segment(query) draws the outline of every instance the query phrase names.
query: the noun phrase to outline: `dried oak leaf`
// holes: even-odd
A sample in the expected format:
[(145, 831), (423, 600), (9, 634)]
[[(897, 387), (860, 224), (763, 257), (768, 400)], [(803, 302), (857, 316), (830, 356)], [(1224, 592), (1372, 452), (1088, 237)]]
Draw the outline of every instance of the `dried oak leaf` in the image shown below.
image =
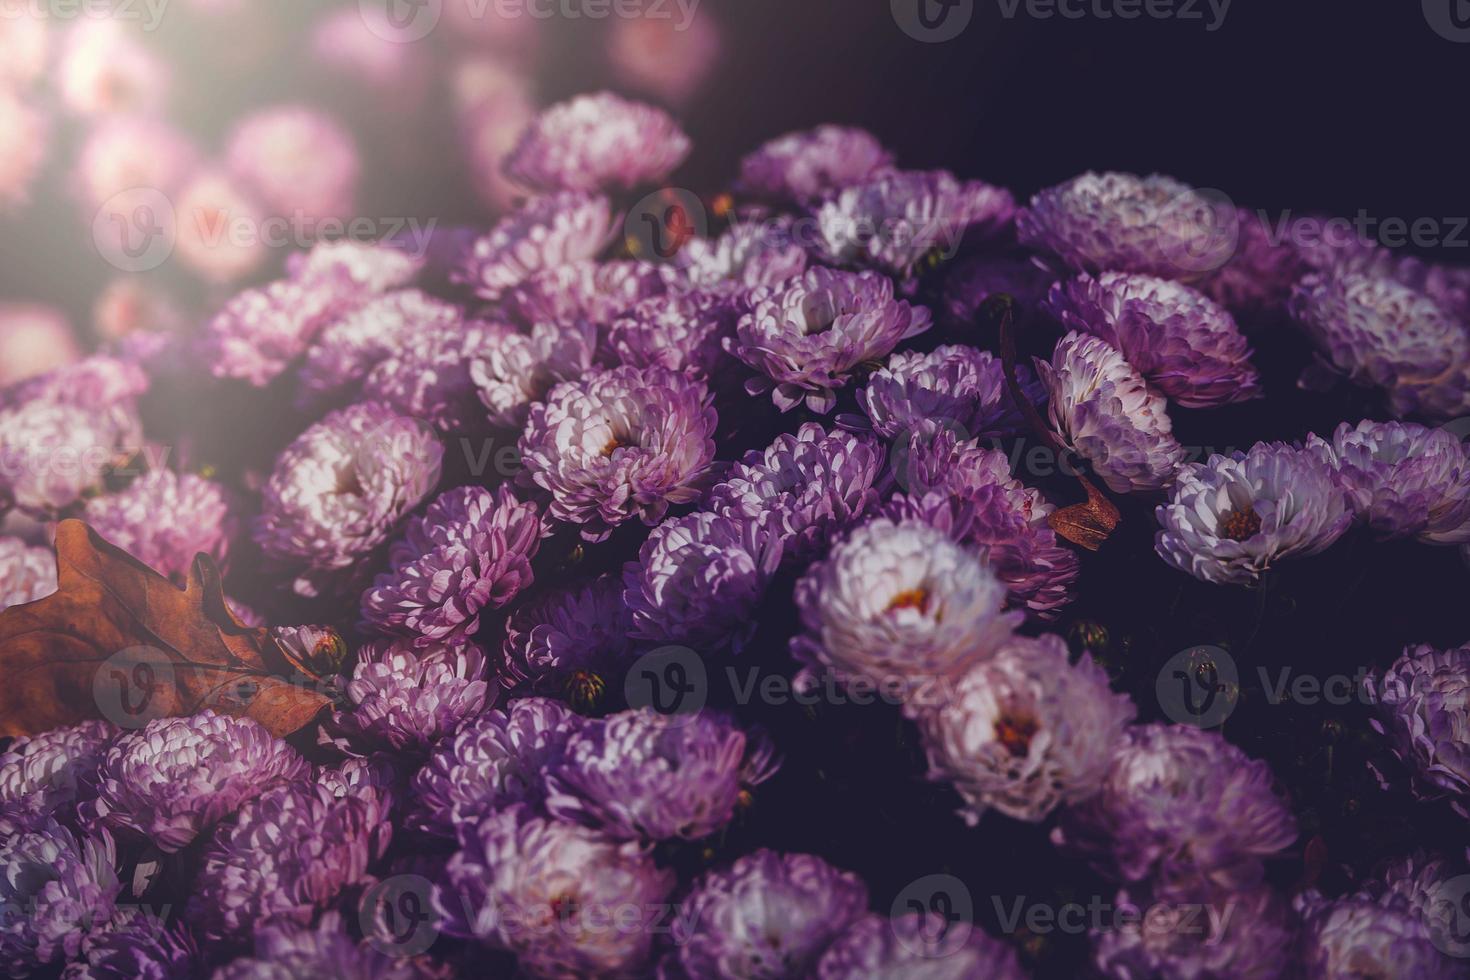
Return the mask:
[(1079, 475), (1079, 479), (1088, 497), (1087, 501), (1057, 509), (1048, 516), (1048, 525), (1061, 537), (1088, 550), (1097, 551), (1121, 521), (1121, 516), (1115, 505), (1089, 481)]
[(101, 716), (130, 728), (154, 718), (190, 714), (206, 708), (255, 719), (279, 737), (289, 734), (309, 723), (331, 700), (301, 675), (292, 682), (293, 666), (263, 628), (249, 628), (238, 622), (226, 607), (216, 566), (204, 555), (197, 556), (183, 590), (99, 536), (80, 520), (65, 520), (56, 529), (58, 591), (47, 597), (0, 612), (0, 737), (29, 735)]

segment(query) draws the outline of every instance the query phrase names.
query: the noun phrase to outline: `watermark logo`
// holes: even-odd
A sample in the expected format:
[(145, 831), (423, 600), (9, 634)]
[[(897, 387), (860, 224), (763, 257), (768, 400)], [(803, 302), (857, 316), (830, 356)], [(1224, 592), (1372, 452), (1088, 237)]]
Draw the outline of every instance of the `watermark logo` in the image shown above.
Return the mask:
[(1451, 957), (1460, 958), (1470, 957), (1470, 875), (1460, 875), (1438, 883), (1430, 890), (1426, 907), (1426, 918), (1431, 940), (1440, 951)]
[(948, 476), (947, 468), (934, 465), (933, 454), (927, 450), (943, 432), (951, 435), (956, 446), (963, 445), (971, 439), (969, 431), (958, 421), (950, 419), (932, 419), (924, 422), (911, 429), (899, 432), (891, 442), (888, 454), (888, 464), (894, 480), (901, 490), (912, 496), (919, 496), (944, 486)]
[(1456, 43), (1470, 43), (1470, 0), (1421, 0), (1425, 17), (1431, 28), (1443, 38)]
[(691, 648), (671, 645), (659, 648), (638, 658), (631, 666), (625, 679), (624, 694), (629, 706), (636, 709), (649, 709), (669, 719), (671, 724), (687, 724), (692, 722), (707, 703), (709, 692), (707, 671), (702, 658)]
[(439, 916), (432, 903), (433, 885), (428, 879), (418, 875), (406, 874), (385, 878), (365, 893), (359, 906), (359, 924), (362, 933), (373, 947), (390, 956), (411, 957), (427, 952), (440, 935)]
[(173, 714), (175, 705), (175, 671), (172, 659), (161, 650), (148, 646), (134, 646), (114, 654), (100, 665), (93, 677), (93, 696), (102, 716), (120, 728), (130, 730), (141, 729), (153, 720)]
[(396, 43), (412, 43), (427, 37), (438, 24), (443, 12), (443, 0), (358, 0), (360, 15), (368, 29), (383, 40)]
[(1470, 416), (1466, 416), (1455, 419), (1440, 426), (1441, 430), (1448, 432), (1462, 442), (1470, 441)]
[(950, 874), (933, 874), (918, 879), (906, 886), (895, 898), (890, 909), (890, 922), (913, 914), (919, 916), (917, 933), (895, 930), (895, 936), (901, 945), (923, 958), (934, 959), (945, 957), (964, 947), (970, 935), (974, 921), (974, 907), (971, 892), (962, 880)]
[(128, 273), (142, 273), (158, 268), (172, 256), (177, 240), (177, 219), (172, 203), (164, 194), (154, 188), (140, 187), (119, 192), (103, 203), (94, 217), (92, 232), (95, 246), (104, 260), (120, 271)]
[(1231, 199), (1220, 190), (1206, 188), (1189, 190), (1176, 196), (1164, 207), (1158, 218), (1158, 245), (1166, 260), (1184, 273), (1205, 274), (1221, 268), (1235, 255), (1240, 239), (1239, 213)]
[(1163, 666), (1156, 677), (1156, 693), (1161, 709), (1173, 722), (1207, 729), (1219, 727), (1233, 712), (1238, 702), (1240, 689), (1238, 669), (1230, 654), (1218, 646), (1203, 645), (1189, 648), (1173, 655)]
[(890, 0), (891, 12), (896, 23), (910, 38), (927, 43), (943, 43), (955, 39), (967, 28), (974, 15), (974, 0)]
[(652, 262), (671, 262), (691, 239), (709, 235), (709, 215), (698, 195), (684, 188), (665, 188), (641, 198), (629, 211), (624, 221), (624, 242), (628, 252), (637, 258)]

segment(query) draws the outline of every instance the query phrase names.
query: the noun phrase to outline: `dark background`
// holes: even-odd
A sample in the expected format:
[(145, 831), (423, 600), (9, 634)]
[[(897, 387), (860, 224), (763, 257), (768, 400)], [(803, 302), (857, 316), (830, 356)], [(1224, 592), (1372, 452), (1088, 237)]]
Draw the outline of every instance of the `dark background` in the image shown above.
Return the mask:
[[(1284, 209), (1414, 219), (1468, 214), (1462, 98), (1470, 75), (1470, 48), (1436, 35), (1417, 2), (1340, 4), (1326, 0), (1235, 0), (1220, 30), (1208, 32), (1204, 21), (1060, 19), (1003, 18), (999, 0), (975, 0), (973, 19), (959, 38), (943, 44), (920, 43), (899, 30), (887, 0), (703, 0), (698, 15), (718, 19), (724, 39), (721, 63), (700, 96), (680, 113), (696, 149), (680, 180), (699, 190), (717, 187), (734, 174), (740, 154), (784, 131), (834, 120), (869, 127), (910, 167), (942, 167), (1007, 186), (1023, 197), (1087, 168), (1167, 173), (1276, 216)], [(436, 219), (444, 226), (491, 220), (469, 193), (454, 140), (448, 95), (439, 89), (408, 126), (391, 120), (370, 100), (324, 86), (305, 54), (305, 29), (324, 1), (253, 3), (245, 26), (222, 27), (178, 1), (169, 8), (157, 37), (177, 67), (172, 116), (208, 149), (244, 111), (276, 101), (309, 100), (345, 116), (366, 154), (363, 214)], [(80, 132), (62, 124), (51, 157), (52, 172), (32, 209), (0, 217), (0, 297), (60, 303), (81, 324), (110, 271), (90, 247), (89, 222), (65, 196), (64, 174)], [(544, 102), (610, 83), (602, 51), (606, 22), (549, 21), (535, 75)], [(1439, 251), (1443, 261), (1470, 260), (1463, 245)]]

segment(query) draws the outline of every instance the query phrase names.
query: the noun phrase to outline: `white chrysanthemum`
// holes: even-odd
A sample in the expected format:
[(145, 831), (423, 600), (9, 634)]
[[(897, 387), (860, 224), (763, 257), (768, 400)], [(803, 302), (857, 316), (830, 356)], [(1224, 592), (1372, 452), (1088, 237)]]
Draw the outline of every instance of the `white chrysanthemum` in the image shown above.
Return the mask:
[(913, 693), (929, 681), (956, 676), (970, 665), (991, 655), (1008, 639), (1021, 613), (1002, 613), (1007, 594), (1005, 586), (974, 553), (951, 541), (943, 532), (916, 521), (895, 522), (881, 518), (859, 528), (835, 548), (830, 558), (812, 569), (796, 587), (804, 633), (793, 640), (793, 652), (812, 669), (828, 669), (845, 682), (860, 680), (886, 687), (900, 681)]
[(1205, 463), (1182, 467), (1169, 501), (1157, 508), (1156, 515), (1162, 527), (1155, 539), (1156, 551), (1167, 563), (1202, 580), (1219, 584), (1250, 584), (1279, 559), (1316, 554), (1331, 545), (1348, 527), (1353, 519), (1347, 495), (1328, 463), (1315, 453), (1280, 443), (1259, 443), (1247, 453), (1236, 452), (1229, 457), (1214, 455)]
[(1170, 484), (1185, 452), (1172, 434), (1172, 423), (1166, 412), (1166, 400), (1147, 385), (1143, 378), (1118, 351), (1100, 339), (1073, 331), (1059, 341), (1050, 362), (1036, 359), (1038, 373), (1050, 397), (1049, 418), (1064, 445), (1087, 461), (1098, 476), (1116, 493), (1163, 489)]
[(961, 678), (944, 699), (934, 707), (924, 706), (919, 717), (933, 780), (952, 782), (966, 803), (960, 814), (973, 827), (990, 807), (1018, 820), (1039, 822), (1059, 806), (1083, 798), (1098, 790), (1124, 731), (1136, 714), (1128, 696), (1111, 692), (1106, 673), (1087, 656), (1073, 667), (1065, 642), (1050, 633), (1037, 639), (1017, 638)]

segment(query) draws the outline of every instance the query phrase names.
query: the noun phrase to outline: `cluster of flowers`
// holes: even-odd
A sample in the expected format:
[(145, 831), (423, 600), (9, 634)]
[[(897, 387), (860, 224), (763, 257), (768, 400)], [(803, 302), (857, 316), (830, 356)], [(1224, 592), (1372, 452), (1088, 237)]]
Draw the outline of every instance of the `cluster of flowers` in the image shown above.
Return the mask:
[[(387, 134), (400, 148), (454, 143), (481, 202), (498, 212), (524, 192), (498, 166), (540, 104), (535, 75), (544, 62), (546, 18), (534, 16), (534, 5), (444, 0), (421, 14), (437, 18), (428, 32), (377, 5), (341, 0), (315, 5), (299, 25), (297, 8), (265, 9), (235, 0), (71, 4), (48, 12), (46, 3), (11, 0), (0, 21), (0, 213), (8, 217), (38, 213), (51, 193), (75, 206), (78, 233), (92, 236), (103, 257), (123, 270), (95, 298), (92, 327), (106, 339), (166, 325), (183, 330), (198, 314), (198, 285), (217, 288), (259, 276), (284, 247), (350, 234), (359, 239), (394, 234), (409, 204), (391, 199), (371, 218), (360, 216), (360, 189), (372, 180), (404, 184), (424, 160), (405, 150), (367, 174), (367, 151)], [(694, 9), (682, 14), (654, 9), (652, 16), (615, 17), (604, 23), (607, 73), (620, 84), (678, 106), (697, 95), (720, 60), (721, 30), (714, 15)], [(78, 342), (63, 313), (46, 307), (0, 305), (0, 382), (18, 376), (25, 362), (51, 366)], [(206, 92), (268, 90), (284, 64), (307, 65), (297, 88), (311, 93), (306, 99), (251, 107), (226, 130), (217, 149), (204, 146), (187, 131), (191, 95), (180, 76)], [(430, 131), (430, 100), (442, 89), (452, 105), (450, 132)], [(422, 228), (402, 234), (422, 240)]]
[[(505, 159), (505, 174), (536, 194), (463, 251), (441, 296), (419, 287), (424, 262), (386, 247), (327, 245), (293, 258), (283, 279), (240, 294), (168, 358), (98, 355), (3, 395), (0, 452), (53, 463), (63, 447), (103, 447), (91, 466), (5, 468), (0, 485), (17, 510), (43, 522), (73, 512), (162, 572), (179, 577), (196, 550), (228, 561), (246, 530), (285, 593), (314, 602), (340, 626), (275, 627), (273, 642), (326, 677), (336, 706), (300, 746), (213, 710), (122, 731), (100, 721), (16, 741), (0, 763), (0, 965), (17, 974), (64, 962), (73, 976), (434, 975), (438, 948), (396, 946), (399, 928), (363, 895), (421, 880), (436, 932), (513, 956), (526, 976), (805, 977), (1024, 976), (1015, 948), (977, 928), (958, 936), (920, 916), (878, 916), (863, 881), (814, 855), (758, 850), (687, 877), (666, 860), (671, 844), (712, 840), (781, 766), (776, 745), (723, 711), (607, 710), (637, 657), (670, 644), (731, 658), (748, 646), (773, 587), (792, 587), (800, 625), (789, 647), (801, 684), (898, 685), (936, 781), (952, 785), (972, 826), (988, 813), (1054, 826), (1053, 841), (1119, 885), (1121, 902), (1228, 906), (1231, 915), (1095, 936), (1094, 964), (1110, 977), (1459, 975), (1436, 904), (1453, 866), (1423, 855), (1405, 859), (1351, 897), (1287, 896), (1267, 881), (1266, 863), (1297, 841), (1297, 821), (1266, 767), (1213, 731), (1145, 724), (1099, 665), (1044, 629), (1073, 600), (1082, 562), (1050, 525), (1054, 504), (1015, 477), (999, 442), (1039, 426), (1113, 493), (1161, 494), (1157, 554), (1205, 583), (1250, 584), (1281, 559), (1322, 551), (1354, 524), (1436, 545), (1470, 542), (1470, 458), (1454, 434), (1409, 421), (1347, 423), (1333, 435), (1185, 464), (1168, 415), (1262, 396), (1239, 317), (1288, 306), (1329, 367), (1384, 392), (1390, 413), (1437, 421), (1467, 409), (1470, 349), (1462, 278), (1371, 251), (1314, 255), (1262, 239), (1247, 221), (1231, 254), (1207, 262), (1215, 203), (1172, 179), (1086, 174), (1019, 207), (1007, 191), (945, 172), (905, 172), (869, 133), (831, 126), (778, 138), (742, 161), (732, 227), (659, 264), (617, 251), (618, 195), (663, 182), (690, 152), (689, 139), (664, 111), (601, 93), (554, 106), (536, 118)], [(285, 446), (248, 506), (205, 477), (160, 470), (115, 486), (117, 449), (142, 443), (132, 406), (162, 362), (290, 398), (311, 421)], [(1465, 696), (1470, 652), (1413, 648), (1382, 678), (1381, 727), (1424, 795), (1470, 802)], [(972, 344), (916, 341), (1002, 292), (1061, 328), (1052, 356), (1015, 366)], [(55, 590), (55, 566), (44, 547), (0, 538), (0, 598), (18, 604)], [(498, 432), (518, 438), (515, 479), (467, 482), (445, 445)], [(154, 864), (188, 884), (182, 918), (164, 924), (121, 901)], [(544, 582), (570, 544), (588, 552), (631, 546), (622, 572)]]

